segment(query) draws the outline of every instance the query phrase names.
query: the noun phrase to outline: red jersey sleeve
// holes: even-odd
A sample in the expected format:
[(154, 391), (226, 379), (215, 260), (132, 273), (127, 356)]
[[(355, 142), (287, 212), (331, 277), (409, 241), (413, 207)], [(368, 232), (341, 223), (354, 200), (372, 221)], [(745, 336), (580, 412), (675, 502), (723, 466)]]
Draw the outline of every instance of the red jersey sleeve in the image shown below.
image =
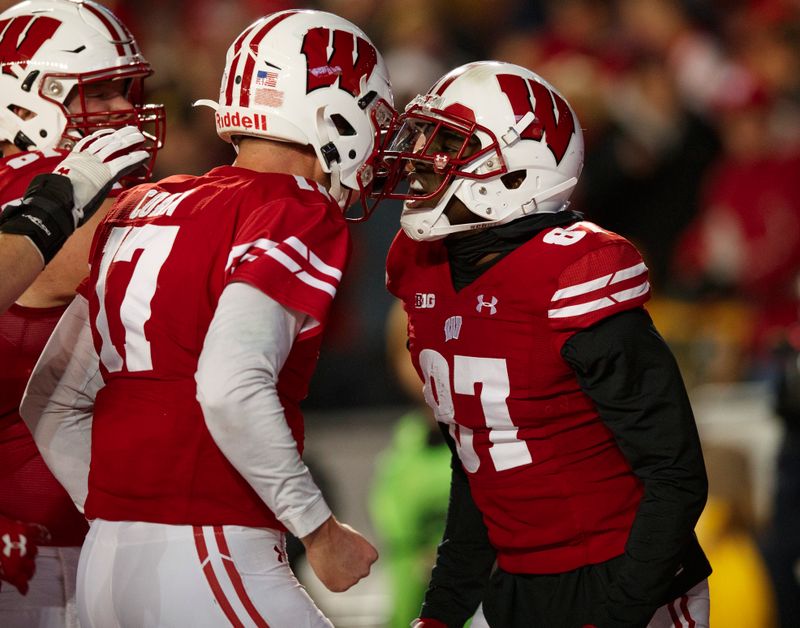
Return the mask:
[(588, 252), (567, 266), (559, 275), (547, 311), (549, 324), (559, 337), (559, 348), (573, 334), (617, 313), (640, 307), (650, 298), (650, 287), (647, 268), (639, 252), (627, 240), (620, 239)]
[(346, 223), (338, 207), (330, 203), (307, 204), (296, 198), (288, 197), (267, 204), (251, 213), (237, 232), (226, 266), (230, 281), (242, 281), (252, 285), (282, 304), (310, 315), (318, 322), (324, 323), (350, 256), (350, 238)]

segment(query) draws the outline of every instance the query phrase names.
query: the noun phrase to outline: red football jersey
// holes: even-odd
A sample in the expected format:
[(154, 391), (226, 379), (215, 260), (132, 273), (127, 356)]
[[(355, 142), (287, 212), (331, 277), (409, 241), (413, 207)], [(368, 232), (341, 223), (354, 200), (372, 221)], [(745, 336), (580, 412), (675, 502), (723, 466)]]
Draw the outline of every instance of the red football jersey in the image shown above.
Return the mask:
[(196, 395), (195, 373), (204, 340), (223, 288), (233, 280), (249, 283), (284, 305), (306, 313), (315, 319), (300, 333), (279, 376), (277, 391), (298, 447), (302, 451), (303, 425), (299, 404), (304, 397), (315, 365), (327, 315), (350, 253), (350, 238), (342, 212), (322, 186), (298, 176), (260, 173), (226, 165), (199, 177), (177, 176), (124, 193), (97, 230), (91, 256), (91, 274), (85, 289), (89, 299), (92, 330), (105, 384), (95, 400), (87, 517), (200, 525), (231, 524), (282, 529), (278, 520), (219, 450), (207, 429)]
[(40, 174), (52, 172), (57, 165), (67, 155), (68, 151), (56, 149), (51, 149), (43, 152), (39, 151), (22, 152), (0, 159), (0, 208), (11, 202), (22, 198), (28, 186), (34, 177)]
[[(46, 466), (27, 428), (18, 413), (19, 405), (30, 374), (43, 348), (65, 307), (43, 308), (30, 308), (14, 305), (0, 316), (0, 433), (0, 514), (10, 518), (45, 525), (52, 534), (48, 544), (59, 546), (81, 545), (88, 527), (84, 518), (75, 507), (70, 498)], [(36, 175), (51, 172), (67, 153), (58, 149), (42, 152), (34, 151), (21, 153), (0, 159), (0, 208), (23, 197), (28, 185)]]
[(569, 226), (545, 229), (458, 292), (453, 289), (446, 249), (441, 241), (416, 243), (400, 232), (390, 248), (387, 264), (388, 289), (403, 300), (409, 319), (410, 355), (423, 381), (426, 399), (440, 421), (449, 425), (475, 501), (483, 516), (501, 568), (512, 573), (557, 573), (622, 554), (643, 490), (589, 397), (581, 391), (575, 374), (559, 353), (569, 336), (621, 311), (642, 306), (649, 296), (647, 268), (631, 243), (586, 221)]

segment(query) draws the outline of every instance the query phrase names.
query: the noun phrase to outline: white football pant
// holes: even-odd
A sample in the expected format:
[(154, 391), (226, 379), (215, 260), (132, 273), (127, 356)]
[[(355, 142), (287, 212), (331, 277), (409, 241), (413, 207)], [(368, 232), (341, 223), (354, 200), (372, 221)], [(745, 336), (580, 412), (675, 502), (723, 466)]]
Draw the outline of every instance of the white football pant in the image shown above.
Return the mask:
[(38, 547), (35, 572), (29, 583), (29, 591), (24, 597), (11, 585), (4, 582), (0, 591), (0, 628), (77, 628), (78, 620), (75, 602), (75, 588), (78, 560), (80, 547)]
[(331, 628), (332, 624), (320, 611), (294, 576), (286, 559), (284, 535), (276, 530), (235, 526), (196, 526), (96, 520), (92, 523), (80, 556), (77, 586), (77, 604), (82, 628), (186, 628), (246, 627), (293, 628)]
[(710, 606), (708, 580), (703, 580), (681, 597), (659, 608), (649, 623), (647, 628), (709, 628), (709, 622)]

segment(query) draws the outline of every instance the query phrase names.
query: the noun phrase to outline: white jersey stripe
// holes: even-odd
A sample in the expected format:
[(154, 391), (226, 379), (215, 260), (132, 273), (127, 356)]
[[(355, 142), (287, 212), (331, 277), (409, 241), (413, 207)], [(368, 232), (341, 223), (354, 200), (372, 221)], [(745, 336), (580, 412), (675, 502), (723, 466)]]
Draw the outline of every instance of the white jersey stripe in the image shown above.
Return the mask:
[(649, 290), (650, 286), (649, 282), (646, 281), (641, 284), (633, 288), (615, 293), (610, 296), (614, 299), (619, 302), (630, 300), (634, 299), (644, 294)]
[(557, 301), (569, 297), (578, 296), (598, 289), (604, 287), (609, 284), (612, 275), (608, 274), (599, 278), (564, 288), (555, 292), (551, 300), (552, 301)]
[(621, 270), (612, 274), (608, 274), (592, 280), (557, 290), (550, 301), (557, 301), (565, 298), (577, 296), (597, 290), (611, 284), (617, 283), (637, 276), (646, 272), (647, 268), (643, 261), (638, 264)]
[(299, 188), (303, 190), (314, 191), (314, 189), (310, 183), (306, 178), (297, 175), (293, 175)]
[(334, 297), (336, 293), (336, 287), (327, 282), (316, 278), (310, 275), (307, 272), (303, 271), (295, 274), (299, 279), (310, 286), (320, 289)]
[(277, 248), (273, 248), (267, 252), (267, 255), (279, 262), (291, 272), (296, 274), (302, 270), (301, 265), (284, 252)]
[(611, 284), (617, 283), (624, 280), (635, 277), (646, 272), (647, 271), (647, 267), (644, 262), (641, 262), (634, 266), (626, 268), (616, 272), (611, 280)]
[(333, 201), (333, 199), (325, 186), (318, 182), (316, 182), (316, 186), (318, 191), (325, 196), (328, 200)]
[(317, 256), (300, 240), (293, 235), (284, 241), (317, 271), (332, 278), (331, 281), (314, 277), (303, 269), (302, 265), (286, 253), (278, 248), (278, 243), (264, 238), (251, 242), (234, 246), (229, 254), (226, 266), (227, 272), (236, 261), (240, 263), (255, 260), (258, 256), (248, 252), (253, 248), (258, 248), (264, 250), (268, 256), (273, 258), (308, 285), (335, 296), (338, 283), (342, 276), (341, 271), (325, 263)]
[(298, 263), (278, 248), (274, 248), (266, 253), (285, 267), (299, 279), (310, 286), (323, 291), (334, 297), (336, 292), (336, 286), (325, 281), (315, 278), (302, 269)]
[(548, 318), (567, 318), (573, 316), (577, 316), (612, 306), (617, 303), (632, 300), (646, 293), (650, 288), (650, 282), (646, 281), (633, 288), (617, 292), (608, 297), (573, 305), (548, 310)]
[[(234, 246), (231, 250), (228, 257), (225, 269), (227, 271), (229, 270), (234, 261), (241, 257), (251, 248), (255, 247), (260, 248), (266, 251), (275, 247), (278, 243), (268, 239), (262, 238), (257, 240), (250, 242)], [(250, 259), (254, 259), (253, 255)]]
[(320, 272), (334, 278), (338, 281), (342, 279), (342, 272), (338, 269), (325, 263), (299, 239), (295, 236), (291, 236), (284, 241), (312, 264), (311, 265)]
[(548, 318), (567, 318), (573, 316), (577, 316), (608, 307), (613, 306), (616, 302), (609, 298), (602, 298), (602, 299), (565, 307), (548, 310)]

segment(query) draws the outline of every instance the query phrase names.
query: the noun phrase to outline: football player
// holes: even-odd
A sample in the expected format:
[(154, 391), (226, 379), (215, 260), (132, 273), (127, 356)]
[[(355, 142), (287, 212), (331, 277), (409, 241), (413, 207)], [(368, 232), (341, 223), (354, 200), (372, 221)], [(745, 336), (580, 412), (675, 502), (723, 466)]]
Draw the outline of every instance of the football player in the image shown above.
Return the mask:
[(424, 393), (453, 451), (451, 494), (446, 528), (417, 627), (462, 626), (481, 601), (491, 627), (625, 628), (708, 624), (708, 563), (692, 532), (706, 500), (707, 480), (694, 419), (676, 362), (643, 307), (650, 294), (647, 267), (633, 244), (568, 210), (568, 198), (578, 180), (583, 162), (582, 129), (571, 107), (553, 86), (528, 69), (501, 62), (477, 62), (460, 67), (440, 79), (429, 92), (416, 98), (399, 118), (379, 171), (388, 178), (383, 196), (405, 199), (401, 227), (387, 256), (388, 289), (405, 302), (411, 356), (424, 385)]
[[(21, 198), (31, 180), (39, 173), (50, 173), (72, 147), (91, 130), (135, 125), (148, 138), (141, 148), (150, 154), (145, 164), (127, 178), (127, 183), (147, 180), (152, 169), (156, 152), (163, 142), (165, 112), (161, 105), (142, 105), (142, 82), (152, 71), (127, 28), (104, 7), (89, 0), (38, 0), (17, 4), (0, 14), (0, 160), (0, 207)], [(74, 288), (86, 273), (85, 253), (98, 218), (74, 237), (65, 251), (55, 259), (35, 287), (29, 284), (53, 258), (75, 227), (71, 212), (44, 204), (37, 208), (37, 220), (23, 219), (3, 226), (0, 266), (4, 271), (0, 292), (0, 311), (4, 311), (24, 290), (29, 289), (21, 303), (59, 305), (70, 299)], [(87, 220), (91, 213), (84, 211), (74, 219)], [(110, 196), (116, 196), (121, 187), (116, 185)]]
[(92, 248), (90, 277), (85, 289), (68, 308), (36, 366), (21, 410), (47, 463), (92, 523), (80, 559), (77, 595), (81, 625), (290, 626), (331, 626), (295, 578), (286, 560), (283, 535), (287, 529), (303, 541), (310, 565), (329, 590), (342, 592), (367, 575), (378, 553), (362, 535), (336, 520), (302, 460), (303, 421), (299, 405), (307, 391), (331, 305), (349, 257), (350, 241), (344, 213), (355, 193), (371, 186), (371, 161), (381, 139), (380, 129), (393, 114), (391, 89), (383, 59), (364, 33), (345, 19), (325, 12), (288, 10), (263, 17), (245, 29), (229, 47), (218, 101), (200, 101), (215, 110), (217, 133), (237, 149), (236, 161), (200, 176), (176, 176), (126, 192), (98, 228)]
[[(0, 626), (54, 626), (77, 621), (73, 599), (78, 555), (88, 525), (47, 468), (17, 411), (26, 382), (46, 341), (82, 279), (88, 274), (88, 253), (93, 230), (110, 203), (100, 204), (114, 180), (125, 174), (130, 182), (148, 174), (163, 128), (163, 107), (141, 105), (141, 82), (152, 71), (127, 30), (107, 9), (90, 1), (39, 0), (17, 4), (0, 14), (0, 209), (0, 365), (0, 577), (16, 585), (0, 589)], [(97, 210), (97, 214), (69, 238), (60, 253), (56, 254), (68, 235)], [(28, 583), (35, 564), (36, 576)]]

